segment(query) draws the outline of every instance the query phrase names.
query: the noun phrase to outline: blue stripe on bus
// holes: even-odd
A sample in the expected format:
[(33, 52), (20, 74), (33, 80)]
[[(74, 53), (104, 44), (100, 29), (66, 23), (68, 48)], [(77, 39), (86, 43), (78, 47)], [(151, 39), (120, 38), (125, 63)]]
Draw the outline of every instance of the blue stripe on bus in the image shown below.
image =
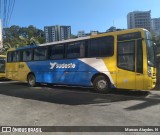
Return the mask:
[(55, 60), (41, 61), (27, 62), (28, 66), (33, 73), (35, 74), (36, 78), (36, 82), (50, 83), (61, 84), (72, 85), (76, 85), (91, 86), (91, 79), (93, 75), (99, 72), (93, 67), (77, 59), (73, 59), (71, 60)]

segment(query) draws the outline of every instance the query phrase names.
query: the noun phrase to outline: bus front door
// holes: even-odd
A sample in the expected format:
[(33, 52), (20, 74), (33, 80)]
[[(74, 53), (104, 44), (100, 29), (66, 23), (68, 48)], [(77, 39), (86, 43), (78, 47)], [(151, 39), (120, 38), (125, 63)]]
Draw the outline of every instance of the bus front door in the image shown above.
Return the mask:
[(122, 42), (118, 43), (118, 49), (117, 66), (117, 88), (132, 89), (143, 89), (143, 82), (144, 78), (143, 71), (143, 51), (142, 40), (132, 40), (134, 41), (130, 41)]

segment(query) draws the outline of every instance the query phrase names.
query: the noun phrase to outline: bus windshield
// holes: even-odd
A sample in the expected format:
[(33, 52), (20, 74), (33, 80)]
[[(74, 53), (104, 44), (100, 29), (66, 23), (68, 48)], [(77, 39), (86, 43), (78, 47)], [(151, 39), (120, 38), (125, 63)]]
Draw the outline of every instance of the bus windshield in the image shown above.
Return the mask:
[(153, 67), (155, 67), (155, 54), (154, 43), (152, 39), (151, 35), (147, 30), (146, 33), (146, 38), (147, 52), (148, 66)]

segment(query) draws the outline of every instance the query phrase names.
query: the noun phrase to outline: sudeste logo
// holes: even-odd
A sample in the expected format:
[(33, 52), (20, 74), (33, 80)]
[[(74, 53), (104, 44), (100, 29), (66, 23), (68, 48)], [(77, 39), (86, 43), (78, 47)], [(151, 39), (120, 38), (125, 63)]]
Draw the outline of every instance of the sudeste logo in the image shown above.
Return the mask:
[(59, 68), (75, 68), (77, 66), (73, 63), (65, 64), (66, 63), (61, 64), (55, 63), (57, 62), (51, 63), (50, 61), (50, 67), (51, 65), (50, 69)]

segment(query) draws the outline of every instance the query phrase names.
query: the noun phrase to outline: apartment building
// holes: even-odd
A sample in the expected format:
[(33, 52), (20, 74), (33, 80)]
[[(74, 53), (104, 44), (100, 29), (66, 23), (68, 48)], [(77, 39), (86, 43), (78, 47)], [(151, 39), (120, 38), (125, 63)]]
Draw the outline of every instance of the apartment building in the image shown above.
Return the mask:
[(128, 29), (137, 28), (144, 28), (150, 31), (151, 29), (151, 10), (149, 11), (135, 11), (128, 13), (127, 17), (127, 21)]
[(51, 42), (60, 41), (68, 39), (72, 38), (71, 37), (71, 26), (61, 26), (58, 25), (54, 26), (45, 26), (44, 29), (45, 34), (46, 42)]
[(151, 26), (153, 27), (151, 27), (153, 32), (158, 36), (160, 35), (160, 18), (153, 18), (151, 21)]

